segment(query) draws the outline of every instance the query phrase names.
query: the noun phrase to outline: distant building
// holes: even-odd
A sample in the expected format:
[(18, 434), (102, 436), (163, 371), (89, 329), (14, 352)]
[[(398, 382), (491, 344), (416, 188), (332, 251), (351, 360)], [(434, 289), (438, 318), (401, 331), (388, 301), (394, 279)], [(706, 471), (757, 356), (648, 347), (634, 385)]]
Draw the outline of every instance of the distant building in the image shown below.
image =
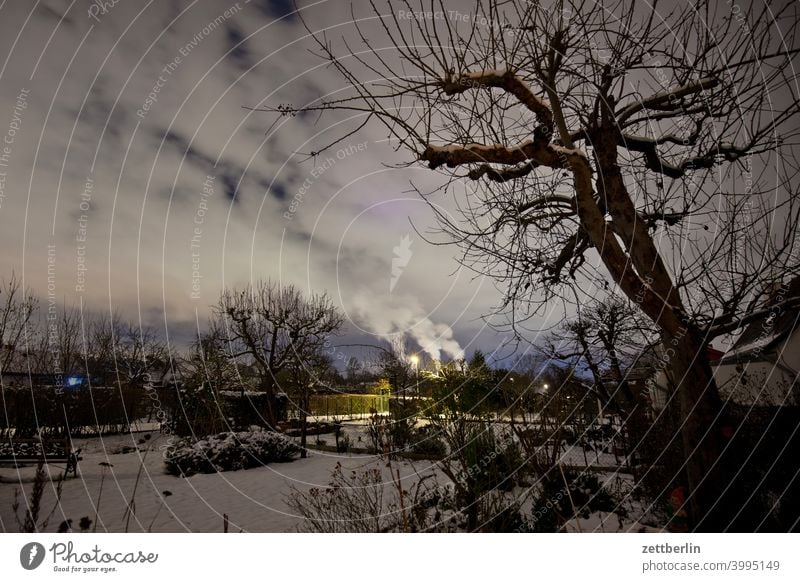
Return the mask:
[[(748, 325), (729, 351), (722, 356), (716, 364), (715, 375), (721, 394), (737, 404), (768, 406), (800, 405), (798, 382), (800, 378), (800, 306), (792, 308), (770, 311)], [(800, 277), (792, 282), (783, 298), (800, 297)]]
[[(709, 347), (708, 358), (713, 368), (718, 389), (723, 400), (739, 405), (759, 407), (796, 406), (800, 405), (800, 330), (800, 306), (765, 312), (763, 316), (749, 323), (729, 350), (725, 353)], [(668, 394), (666, 376), (662, 370), (653, 375), (649, 382), (652, 407), (659, 410), (664, 407)], [(796, 278), (771, 302), (775, 304), (800, 295), (800, 278)]]

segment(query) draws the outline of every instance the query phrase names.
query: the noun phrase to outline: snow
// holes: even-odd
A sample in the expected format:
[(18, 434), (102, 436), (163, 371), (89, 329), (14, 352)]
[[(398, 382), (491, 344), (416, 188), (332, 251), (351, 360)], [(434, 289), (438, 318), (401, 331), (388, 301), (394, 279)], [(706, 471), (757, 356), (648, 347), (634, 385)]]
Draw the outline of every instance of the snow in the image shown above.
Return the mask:
[[(461, 81), (474, 82), (479, 82), (493, 77), (498, 78), (506, 77), (511, 71), (507, 68), (501, 69), (490, 69), (468, 72), (460, 76)], [(523, 87), (530, 100), (536, 103), (536, 107), (550, 110), (550, 103), (536, 96), (526, 82), (517, 75), (513, 74), (513, 79), (519, 86)]]
[[(135, 487), (135, 512), (128, 529), (132, 532), (222, 532), (225, 513), (229, 518), (229, 532), (295, 532), (302, 522), (287, 505), (292, 486), (300, 491), (327, 486), (337, 461), (341, 463), (345, 474), (353, 470), (376, 468), (386, 471), (385, 463), (372, 455), (360, 454), (341, 455), (310, 449), (308, 458), (251, 469), (211, 474), (199, 474), (184, 478), (166, 474), (161, 453), (171, 440), (165, 434), (140, 432), (135, 434), (74, 439), (74, 447), (82, 449), (78, 478), (70, 477), (63, 484), (61, 502), (44, 531), (55, 532), (62, 521), (71, 519), (75, 528), (83, 516), (94, 520), (101, 480), (103, 484), (97, 531), (125, 532), (126, 506)], [(624, 458), (601, 452), (585, 451), (581, 447), (564, 445), (559, 459), (562, 464), (581, 470), (588, 466), (615, 490), (633, 478), (624, 471)], [(26, 501), (32, 490), (35, 466), (19, 468), (0, 467), (0, 531), (13, 532), (19, 529), (12, 506), (16, 489), (20, 491), (20, 520), (24, 512)], [(572, 519), (562, 530), (586, 532), (658, 531), (637, 521), (642, 512), (639, 503), (624, 495), (625, 517), (621, 523), (615, 513), (593, 514), (587, 519)], [(407, 490), (423, 474), (436, 473), (439, 484), (445, 486), (447, 481), (431, 461), (393, 461), (393, 467), (400, 470)], [(369, 446), (366, 421), (343, 422), (341, 434), (347, 434), (353, 447), (362, 448)], [(54, 506), (56, 483), (48, 481), (40, 521)], [(384, 480), (387, 498), (394, 493), (388, 473)], [(334, 434), (319, 435), (329, 445), (334, 445)], [(494, 427), (500, 433), (508, 432), (510, 426), (500, 423)], [(57, 481), (63, 470), (54, 466), (51, 477)], [(143, 460), (143, 470), (137, 487), (135, 483)], [(140, 443), (145, 434), (153, 435), (147, 443)], [(529, 496), (523, 511), (530, 515)], [(110, 463), (104, 479), (102, 463)], [(316, 436), (309, 436), (308, 444), (314, 446)]]
[(732, 349), (727, 352), (724, 356), (726, 358), (746, 354), (752, 351), (763, 350), (771, 344), (778, 338), (780, 334), (776, 332), (772, 333), (765, 333), (749, 342), (737, 345)]
[(508, 73), (508, 68), (502, 69), (489, 69), (477, 71), (469, 72), (461, 76), (464, 78), (475, 80), (484, 79), (482, 78), (493, 76), (501, 77)]
[(569, 148), (553, 144), (552, 148), (556, 154), (566, 156), (571, 156), (573, 155), (588, 159), (586, 153), (581, 150), (577, 148)]
[[(45, 531), (55, 532), (63, 520), (72, 519), (75, 528), (82, 517), (87, 516), (94, 521), (104, 462), (114, 465), (106, 471), (101, 498), (97, 531), (125, 532), (125, 511), (139, 471), (141, 457), (145, 461), (135, 498), (135, 515), (130, 521), (129, 532), (148, 531), (152, 525), (153, 532), (223, 532), (223, 514), (229, 515), (230, 532), (279, 532), (294, 531), (301, 521), (288, 509), (287, 500), (292, 485), (301, 491), (327, 485), (335, 464), (340, 461), (346, 471), (382, 465), (375, 456), (363, 455), (350, 456), (310, 451), (308, 458), (246, 470), (193, 476), (188, 478), (174, 477), (165, 473), (160, 448), (166, 445), (168, 437), (155, 433), (147, 445), (136, 444), (144, 433), (74, 440), (75, 447), (82, 447), (78, 478), (70, 477), (64, 482), (60, 505), (51, 518)], [(27, 498), (32, 489), (35, 466), (20, 469), (0, 467), (0, 531), (10, 532), (19, 531), (12, 508), (15, 489), (20, 490), (20, 519), (24, 513)], [(43, 519), (54, 506), (56, 483), (47, 482), (41, 514)], [(415, 467), (423, 472), (429, 463), (398, 463), (394, 467), (400, 469), (402, 478), (415, 477)], [(61, 469), (54, 467), (51, 474), (53, 479), (60, 477)], [(140, 452), (121, 452), (137, 445)]]
[[(527, 140), (515, 146), (507, 146), (497, 143), (488, 145), (476, 143), (469, 143), (462, 146), (453, 144), (441, 146), (437, 145), (428, 145), (429, 149), (434, 152), (441, 152), (447, 154), (463, 151), (469, 151), (475, 153), (479, 153), (483, 152), (487, 153), (502, 150), (512, 151), (517, 150), (522, 150), (533, 144), (533, 140)], [(551, 143), (550, 147), (556, 155), (568, 157), (571, 156), (578, 156), (586, 159), (587, 157), (585, 152), (578, 148), (568, 148)]]
[(605, 512), (595, 512), (587, 518), (576, 518), (569, 521), (562, 527), (562, 531), (568, 533), (659, 533), (665, 530), (641, 523), (637, 521), (629, 522), (624, 519), (620, 520), (616, 514)]

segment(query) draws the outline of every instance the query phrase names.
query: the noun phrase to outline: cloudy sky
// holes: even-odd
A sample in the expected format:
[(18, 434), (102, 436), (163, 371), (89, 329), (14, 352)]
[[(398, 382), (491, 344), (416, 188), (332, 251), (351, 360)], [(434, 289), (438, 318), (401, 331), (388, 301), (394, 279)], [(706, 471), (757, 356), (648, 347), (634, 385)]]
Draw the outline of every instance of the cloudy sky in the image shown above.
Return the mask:
[[(166, 1), (12, 0), (1, 3), (0, 132), (5, 134), (0, 167), (0, 270), (6, 278), (13, 271), (43, 297), (49, 293), (68, 303), (99, 310), (119, 309), (161, 329), (176, 341), (185, 341), (224, 287), (272, 277), (316, 292), (327, 291), (348, 315), (348, 339), (407, 331), (433, 353), (454, 354), (480, 347), (491, 350), (503, 337), (485, 329), (481, 318), (499, 297), (493, 284), (459, 268), (453, 248), (429, 245), (416, 233), (433, 227), (433, 214), (410, 188), (437, 179), (422, 167), (398, 168), (409, 156), (394, 151), (380, 127), (367, 127), (314, 161), (302, 154), (316, 149), (354, 121), (340, 116), (282, 118), (249, 109), (257, 106), (306, 103), (343, 89), (343, 81), (312, 53), (306, 30), (287, 1)], [(352, 35), (343, 2), (299, 3), (311, 28), (329, 27), (330, 34)], [(48, 264), (56, 270), (48, 284)]]

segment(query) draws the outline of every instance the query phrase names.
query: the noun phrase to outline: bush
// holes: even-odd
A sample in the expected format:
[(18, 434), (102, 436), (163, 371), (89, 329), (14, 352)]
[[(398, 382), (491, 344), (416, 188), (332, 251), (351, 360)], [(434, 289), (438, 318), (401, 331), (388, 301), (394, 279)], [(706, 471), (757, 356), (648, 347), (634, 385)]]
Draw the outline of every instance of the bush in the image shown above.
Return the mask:
[(447, 453), (447, 446), (443, 440), (426, 426), (414, 430), (412, 438), (411, 452), (428, 457), (436, 459), (442, 459)]
[[(436, 492), (442, 489), (435, 484), (435, 475), (430, 474), (421, 476), (416, 480), (401, 484), (392, 477), (393, 468), (390, 461), (386, 466), (390, 481), (385, 481), (382, 463), (353, 470), (346, 473), (341, 463), (337, 463), (327, 487), (315, 487), (305, 492), (299, 490), (292, 485), (288, 501), (289, 507), (303, 519), (298, 529), (305, 532), (320, 533), (367, 533), (432, 531), (437, 529), (440, 516), (432, 511)], [(430, 478), (434, 483), (428, 484)]]
[(470, 483), (478, 496), (486, 492), (498, 489), (504, 491), (511, 491), (519, 479), (523, 465), (522, 458), (518, 445), (511, 438), (498, 437), (491, 427), (476, 426), (470, 430), (470, 437), (462, 451), (466, 480)]
[(293, 460), (300, 452), (300, 447), (280, 433), (266, 432), (225, 432), (196, 441), (186, 438), (179, 441), (168, 447), (165, 453), (165, 465), (169, 474), (189, 476), (198, 473), (210, 473), (252, 468), (272, 462), (287, 462)]
[(38, 434), (63, 436), (67, 431), (74, 436), (85, 434), (122, 432), (128, 430), (133, 421), (146, 419), (155, 415), (153, 400), (147, 390), (140, 386), (66, 388), (59, 392), (55, 386), (36, 385), (33, 389), (22, 386), (4, 386), (0, 400), (0, 433), (11, 433), (20, 438), (28, 438)]
[[(439, 465), (440, 469), (452, 482), (453, 494), (447, 501), (451, 509), (465, 516), (466, 523), (458, 526), (468, 531), (491, 531), (494, 526), (499, 531), (515, 530), (518, 519), (515, 515), (519, 510), (502, 501), (502, 497), (490, 498), (497, 494), (510, 493), (518, 482), (525, 465), (517, 444), (509, 438), (496, 435), (493, 424), (475, 423), (467, 419), (463, 413), (458, 413), (446, 422), (432, 418), (432, 425), (445, 442), (448, 452)], [(495, 521), (498, 512), (503, 512), (503, 516)]]
[(172, 417), (171, 433), (182, 436), (202, 436), (215, 434), (230, 426), (228, 421), (229, 413), (227, 400), (223, 398), (210, 382), (203, 382), (200, 386), (189, 388), (179, 388), (175, 394), (176, 399)]
[(393, 452), (398, 452), (403, 450), (409, 445), (413, 438), (417, 415), (419, 406), (415, 401), (410, 401), (404, 402), (398, 399), (393, 399), (389, 400), (390, 420), (388, 427)]
[(592, 513), (599, 511), (612, 513), (620, 507), (618, 501), (602, 485), (596, 475), (589, 473), (576, 474), (573, 470), (565, 470), (564, 477), (569, 485), (568, 492), (563, 479), (555, 478), (543, 479), (541, 483), (541, 491), (538, 497), (534, 501), (532, 509), (532, 519), (529, 524), (530, 530), (536, 533), (549, 533), (559, 531), (565, 522), (578, 517), (586, 520)]

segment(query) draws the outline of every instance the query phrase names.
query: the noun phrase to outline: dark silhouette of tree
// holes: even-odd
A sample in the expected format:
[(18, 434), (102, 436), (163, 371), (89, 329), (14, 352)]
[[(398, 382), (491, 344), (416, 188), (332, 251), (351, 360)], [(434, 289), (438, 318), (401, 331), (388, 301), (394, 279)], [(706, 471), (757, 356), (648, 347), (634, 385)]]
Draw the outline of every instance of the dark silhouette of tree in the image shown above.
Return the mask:
[[(358, 116), (359, 124), (381, 121), (398, 147), (445, 178), (441, 189), (420, 193), (436, 212), (445, 238), (439, 242), (459, 246), (464, 264), (497, 280), (505, 291), (502, 306), (517, 331), (554, 298), (572, 298), (576, 288), (602, 295), (609, 283), (632, 301), (655, 323), (664, 346), (663, 359), (680, 416), (686, 470), (675, 478), (686, 485), (692, 528), (719, 531), (726, 526), (724, 503), (719, 503), (724, 471), (721, 403), (705, 353), (706, 344), (714, 336), (742, 325), (764, 301), (770, 288), (799, 274), (798, 245), (797, 117), (800, 101), (792, 74), (797, 46), (798, 4), (738, 6), (735, 12), (711, 0), (667, 5), (620, 0), (601, 6), (582, 0), (518, 2), (476, 1), (471, 13), (460, 13), (438, 1), (414, 9), (408, 2), (371, 5), (371, 19), (352, 18), (359, 46), (311, 30), (323, 58), (340, 73), (352, 93), (303, 105), (266, 108), (283, 116), (339, 110)], [(440, 191), (456, 200), (445, 209), (431, 199)], [(360, 130), (358, 126), (333, 139), (335, 144)]]
[(293, 363), (301, 363), (307, 354), (314, 353), (323, 347), (327, 338), (338, 331), (343, 322), (342, 316), (326, 294), (317, 294), (307, 297), (293, 285), (284, 285), (270, 281), (262, 281), (253, 286), (248, 286), (241, 290), (231, 289), (224, 290), (215, 309), (219, 327), (224, 330), (230, 357), (236, 359), (244, 357), (250, 358), (258, 372), (260, 386), (267, 394), (267, 408), (264, 412), (266, 423), (273, 428), (276, 424), (276, 406), (275, 397), (278, 386), (277, 376)]

